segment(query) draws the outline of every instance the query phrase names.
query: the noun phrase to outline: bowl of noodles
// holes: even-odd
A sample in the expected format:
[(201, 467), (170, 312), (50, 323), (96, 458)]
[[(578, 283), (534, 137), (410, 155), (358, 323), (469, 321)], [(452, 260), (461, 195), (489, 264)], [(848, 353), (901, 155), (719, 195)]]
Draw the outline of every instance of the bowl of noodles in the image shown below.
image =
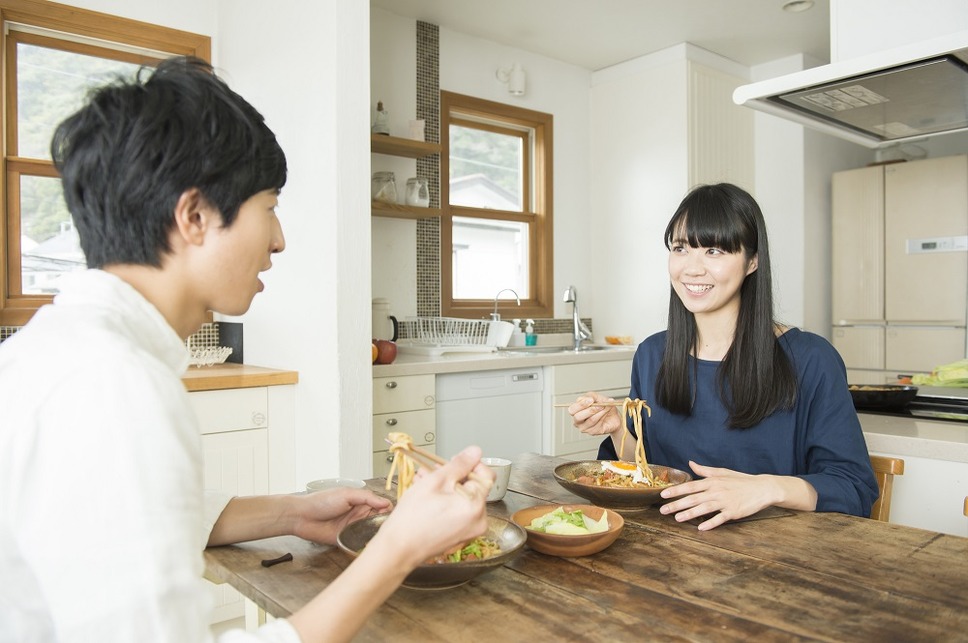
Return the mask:
[[(418, 566), (403, 581), (403, 587), (428, 590), (445, 589), (459, 586), (512, 560), (522, 549), (527, 539), (525, 530), (512, 522), (495, 516), (488, 516), (486, 533), (465, 546), (460, 553), (453, 556), (460, 559), (453, 563), (442, 554)], [(357, 556), (376, 533), (389, 515), (379, 514), (350, 524), (341, 531), (337, 538), (337, 545), (353, 557)], [(477, 552), (483, 553), (483, 558), (478, 558)]]
[[(639, 471), (639, 475), (635, 475), (636, 465), (628, 462), (601, 460), (584, 460), (561, 464), (554, 469), (554, 477), (559, 484), (572, 493), (585, 499), (598, 506), (622, 512), (642, 511), (654, 504), (662, 501), (660, 494), (664, 488), (693, 480), (690, 473), (662, 465), (651, 464), (647, 465), (653, 480), (650, 485), (648, 478)], [(635, 481), (639, 477), (646, 477), (644, 481)]]

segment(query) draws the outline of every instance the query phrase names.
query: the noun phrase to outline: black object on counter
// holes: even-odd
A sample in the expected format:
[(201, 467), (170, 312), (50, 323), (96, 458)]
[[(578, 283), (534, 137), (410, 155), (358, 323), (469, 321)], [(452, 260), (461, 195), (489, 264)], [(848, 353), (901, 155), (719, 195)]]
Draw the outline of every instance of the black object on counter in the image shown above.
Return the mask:
[(856, 409), (865, 409), (890, 410), (902, 409), (915, 399), (919, 387), (907, 385), (888, 385), (850, 385), (849, 389)]
[(293, 556), (291, 553), (287, 553), (277, 558), (271, 559), (261, 561), (261, 565), (265, 567), (270, 567), (277, 564), (293, 560)]

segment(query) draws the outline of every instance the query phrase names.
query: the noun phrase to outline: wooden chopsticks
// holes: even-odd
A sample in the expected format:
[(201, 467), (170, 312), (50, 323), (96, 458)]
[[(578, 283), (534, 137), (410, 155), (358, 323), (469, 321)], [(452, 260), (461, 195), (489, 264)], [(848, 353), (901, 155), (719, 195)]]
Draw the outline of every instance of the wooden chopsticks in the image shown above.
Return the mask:
[[(599, 402), (591, 404), (588, 406), (611, 407), (622, 407), (625, 401), (615, 401), (613, 402)], [(554, 404), (553, 407), (556, 408), (566, 408), (572, 405), (574, 403), (563, 403), (561, 404)]]
[[(440, 466), (447, 464), (447, 460), (433, 453), (424, 450), (410, 443), (407, 447), (402, 447), (407, 453), (411, 457), (422, 465), (432, 470)], [(490, 486), (487, 481), (473, 471), (468, 474), (468, 478), (486, 486)], [(385, 437), (385, 442), (392, 446), (394, 442)]]

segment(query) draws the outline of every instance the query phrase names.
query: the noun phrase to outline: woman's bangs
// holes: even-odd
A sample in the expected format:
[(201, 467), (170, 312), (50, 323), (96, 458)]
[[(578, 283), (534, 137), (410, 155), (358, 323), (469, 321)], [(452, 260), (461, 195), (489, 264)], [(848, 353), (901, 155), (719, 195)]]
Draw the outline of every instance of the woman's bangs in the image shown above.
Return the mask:
[(681, 209), (670, 222), (666, 232), (666, 245), (670, 248), (675, 241), (685, 241), (691, 247), (717, 248), (730, 253), (739, 252), (743, 247), (740, 227), (727, 209), (718, 207), (702, 207), (702, 205), (692, 204), (687, 208)]

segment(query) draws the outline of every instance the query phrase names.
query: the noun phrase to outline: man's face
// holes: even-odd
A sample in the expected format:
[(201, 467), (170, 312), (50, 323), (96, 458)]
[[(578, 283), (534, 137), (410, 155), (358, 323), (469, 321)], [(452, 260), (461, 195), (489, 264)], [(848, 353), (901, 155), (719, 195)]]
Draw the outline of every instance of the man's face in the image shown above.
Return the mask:
[(259, 273), (270, 268), (272, 254), (280, 252), (285, 248), (285, 241), (281, 226), (275, 211), (278, 200), (276, 190), (265, 190), (254, 195), (243, 203), (233, 224), (229, 227), (218, 227), (212, 230), (215, 252), (214, 274), (209, 276), (216, 286), (209, 295), (211, 310), (228, 315), (241, 315), (247, 311), (255, 295), (263, 290), (264, 284), (259, 278)]

